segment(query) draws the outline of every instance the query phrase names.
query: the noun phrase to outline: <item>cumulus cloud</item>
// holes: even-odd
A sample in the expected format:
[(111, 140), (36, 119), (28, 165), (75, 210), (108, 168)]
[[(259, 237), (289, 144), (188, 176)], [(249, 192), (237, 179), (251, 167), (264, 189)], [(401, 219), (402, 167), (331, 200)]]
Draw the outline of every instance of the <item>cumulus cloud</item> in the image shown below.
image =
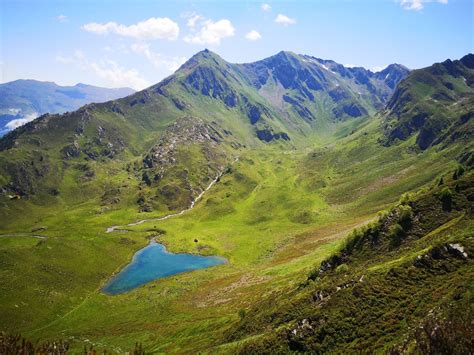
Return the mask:
[(222, 19), (216, 22), (210, 20), (206, 20), (203, 24), (199, 31), (193, 34), (186, 36), (184, 39), (185, 42), (189, 43), (205, 45), (219, 45), (222, 39), (233, 36), (235, 33), (235, 29), (230, 21), (226, 19)]
[(137, 39), (159, 39), (176, 40), (179, 35), (179, 27), (177, 23), (166, 17), (164, 18), (157, 18), (153, 17), (144, 21), (128, 26), (114, 22), (102, 23), (89, 23), (82, 26), (82, 29), (88, 32), (100, 35), (116, 34), (125, 37), (131, 37)]
[(245, 38), (252, 41), (256, 41), (262, 38), (262, 37), (258, 31), (254, 30), (253, 30), (249, 32), (245, 35)]
[(38, 113), (37, 112), (33, 112), (33, 113), (28, 114), (21, 118), (12, 120), (8, 122), (8, 123), (4, 126), (10, 130), (16, 129), (17, 128), (33, 120), (38, 117)]
[(184, 57), (168, 57), (152, 51), (150, 48), (150, 44), (146, 43), (136, 43), (131, 46), (132, 51), (143, 56), (151, 62), (155, 67), (160, 68), (164, 68), (168, 71), (173, 72), (177, 70), (187, 59)]
[(271, 11), (271, 6), (269, 4), (265, 3), (264, 2), (261, 6), (262, 11), (267, 12)]
[(287, 26), (285, 25), (295, 24), (296, 22), (296, 20), (287, 16), (283, 14), (278, 14), (275, 19), (275, 22)]
[(59, 22), (63, 23), (68, 21), (68, 17), (62, 14), (58, 16), (57, 15), (56, 20)]
[(103, 81), (107, 86), (116, 87), (131, 87), (137, 90), (144, 89), (150, 85), (139, 73), (135, 68), (128, 69), (123, 67), (113, 60), (107, 59), (101, 60), (97, 62), (88, 60), (83, 52), (77, 49), (72, 57), (65, 57), (60, 55), (56, 57), (56, 61), (65, 64), (72, 64), (76, 65), (82, 69), (87, 71), (91, 71)]
[(449, 0), (397, 0), (398, 3), (406, 10), (419, 11), (423, 9), (424, 8), (424, 4), (432, 2), (435, 2), (443, 4), (447, 4)]

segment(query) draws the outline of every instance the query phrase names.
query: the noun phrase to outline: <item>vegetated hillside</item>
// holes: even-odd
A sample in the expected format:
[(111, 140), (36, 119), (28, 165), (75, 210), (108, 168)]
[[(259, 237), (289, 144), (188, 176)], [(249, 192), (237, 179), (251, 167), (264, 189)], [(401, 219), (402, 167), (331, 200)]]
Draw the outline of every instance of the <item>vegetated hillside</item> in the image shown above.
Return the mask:
[[(125, 98), (101, 104), (90, 104), (76, 111), (60, 115), (47, 114), (11, 132), (0, 140), (0, 185), (6, 194), (30, 198), (41, 194), (61, 199), (73, 181), (82, 184), (89, 197), (99, 198), (106, 208), (113, 208), (124, 194), (134, 196), (138, 208), (144, 211), (174, 209), (182, 207), (230, 162), (240, 149), (272, 142), (290, 147), (306, 145), (311, 137), (327, 135), (340, 120), (366, 116), (382, 105), (393, 90), (393, 85), (408, 73), (404, 67), (395, 64), (376, 74), (361, 68), (346, 68), (334, 62), (282, 52), (273, 57), (251, 64), (229, 64), (213, 52), (206, 50), (195, 55), (175, 73), (158, 84)], [(127, 188), (116, 186), (102, 173), (108, 168), (127, 171), (131, 181)], [(103, 175), (99, 194), (98, 178)], [(170, 205), (163, 201), (180, 201)]]
[(81, 83), (74, 86), (61, 86), (51, 82), (45, 82), (33, 80), (17, 80), (11, 82), (0, 84), (0, 135), (6, 134), (5, 133), (36, 117), (46, 113), (62, 113), (76, 110), (82, 106), (94, 102), (99, 103), (124, 97), (135, 92), (132, 88), (114, 88), (114, 89), (98, 87)]
[(386, 134), (386, 143), (391, 144), (398, 140), (404, 140), (416, 134), (416, 143), (421, 149), (425, 149), (432, 145), (460, 140), (470, 140), (474, 133), (472, 118), (474, 114), (474, 54), (469, 54), (458, 60), (447, 60), (442, 63), (437, 63), (429, 67), (412, 71), (399, 85), (387, 105), (384, 115), (384, 127)]
[(472, 349), (472, 292), (474, 244), (473, 240), (474, 174), (460, 168), (415, 194), (405, 194), (393, 209), (380, 213), (376, 221), (351, 232), (340, 250), (322, 262), (299, 287), (276, 294), (241, 312), (241, 320), (228, 330), (225, 337), (227, 345), (220, 347), (222, 351), (245, 353), (277, 353), (298, 352), (321, 353), (371, 352), (380, 351), (393, 353), (406, 352), (466, 354)]
[[(304, 349), (336, 349), (336, 343), (349, 350), (379, 347), (378, 338), (400, 347), (405, 322), (411, 323), (410, 313), (404, 313), (408, 300), (400, 284), (410, 284), (409, 292), (416, 295), (416, 285), (406, 275), (389, 285), (395, 295), (400, 292), (400, 305), (389, 296), (381, 269), (407, 261), (411, 251), (418, 253), (431, 238), (420, 236), (400, 219), (400, 228), (391, 226), (401, 211), (384, 216), (387, 226), (372, 225), (380, 231), (379, 244), (338, 255), (346, 266), (322, 274), (313, 282), (306, 274), (337, 249), (346, 232), (373, 219), (377, 211), (393, 204), (403, 192), (417, 190), (461, 163), (467, 171), (472, 167), (472, 139), (456, 140), (457, 130), (441, 144), (422, 151), (413, 148), (415, 136), (391, 145), (380, 144), (384, 136), (378, 116), (370, 116), (403, 72), (397, 65), (380, 74), (351, 68), (346, 74), (337, 73), (337, 64), (283, 52), (258, 64), (229, 64), (210, 51), (202, 51), (188, 61), (176, 73), (153, 87), (125, 98), (101, 104), (88, 105), (75, 112), (62, 115), (46, 115), (8, 134), (0, 142), (0, 197), (1, 311), (0, 326), (11, 333), (42, 340), (58, 338), (71, 340), (71, 351), (81, 351), (85, 342), (99, 348), (123, 352), (138, 341), (150, 352), (245, 351)], [(149, 238), (157, 238), (171, 252), (224, 256), (229, 262), (221, 266), (156, 280), (124, 294), (111, 297), (101, 293), (101, 287), (116, 272), (129, 263), (134, 253), (148, 243)], [(449, 172), (441, 182), (456, 193), (451, 211), (439, 210), (436, 187), (428, 201), (436, 210), (435, 226), (467, 209), (460, 178), (458, 192)], [(353, 104), (366, 109), (369, 116), (335, 115), (348, 102), (333, 100), (328, 92), (339, 84), (347, 95), (365, 91), (364, 100), (353, 94)], [(452, 275), (418, 281), (424, 294), (433, 294), (432, 284), (443, 296)], [(288, 334), (299, 335), (299, 325), (305, 329), (309, 318), (318, 340), (311, 335), (294, 348)], [(432, 228), (421, 223), (417, 196), (411, 205), (412, 225), (424, 235)], [(215, 178), (216, 182), (190, 210), (166, 219), (157, 218), (186, 208)], [(469, 230), (470, 214), (442, 228), (448, 231)], [(348, 294), (352, 280), (365, 287), (364, 297)], [(355, 72), (362, 72), (377, 90), (356, 82)], [(436, 304), (434, 296), (421, 305), (417, 320), (423, 318), (427, 307)], [(389, 337), (379, 333), (382, 321), (388, 319)], [(303, 108), (314, 114), (314, 120), (297, 112)], [(456, 282), (468, 282), (464, 268)], [(322, 291), (325, 301), (320, 303), (313, 294)], [(470, 257), (470, 245), (461, 242)], [(318, 90), (312, 79), (325, 86)], [(360, 300), (362, 307), (351, 307)]]

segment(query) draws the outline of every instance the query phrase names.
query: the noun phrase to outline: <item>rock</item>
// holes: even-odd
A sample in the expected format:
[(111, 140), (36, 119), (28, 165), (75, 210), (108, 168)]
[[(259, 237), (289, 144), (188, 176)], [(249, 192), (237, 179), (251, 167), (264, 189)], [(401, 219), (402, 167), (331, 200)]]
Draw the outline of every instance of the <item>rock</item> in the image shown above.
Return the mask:
[(465, 252), (464, 248), (461, 244), (457, 243), (453, 244), (448, 244), (448, 249), (453, 253), (463, 258), (468, 258), (468, 254)]

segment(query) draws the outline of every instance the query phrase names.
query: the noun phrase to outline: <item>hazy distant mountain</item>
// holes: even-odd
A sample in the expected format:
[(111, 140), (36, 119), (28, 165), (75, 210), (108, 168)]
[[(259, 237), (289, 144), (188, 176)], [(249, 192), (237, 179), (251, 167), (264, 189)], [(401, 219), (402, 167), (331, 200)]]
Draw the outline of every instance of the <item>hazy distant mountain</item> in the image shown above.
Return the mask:
[(93, 86), (80, 83), (74, 86), (60, 86), (52, 82), (45, 82), (33, 80), (16, 80), (16, 81), (0, 84), (0, 136), (11, 130), (31, 120), (44, 113), (62, 113), (75, 110), (86, 104), (94, 102), (103, 102), (123, 97), (134, 93), (134, 90), (129, 88), (116, 88), (112, 89)]

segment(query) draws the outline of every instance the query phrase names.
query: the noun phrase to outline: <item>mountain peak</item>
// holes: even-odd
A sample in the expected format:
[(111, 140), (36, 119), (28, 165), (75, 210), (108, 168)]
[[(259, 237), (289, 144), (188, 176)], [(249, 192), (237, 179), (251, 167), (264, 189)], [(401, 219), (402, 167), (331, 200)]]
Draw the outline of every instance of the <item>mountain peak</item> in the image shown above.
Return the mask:
[(214, 52), (206, 48), (206, 49), (200, 51), (195, 54), (179, 68), (181, 69), (190, 69), (195, 67), (201, 64), (220, 65), (228, 63)]
[(470, 53), (460, 59), (461, 62), (467, 67), (471, 69), (474, 69), (474, 54)]

